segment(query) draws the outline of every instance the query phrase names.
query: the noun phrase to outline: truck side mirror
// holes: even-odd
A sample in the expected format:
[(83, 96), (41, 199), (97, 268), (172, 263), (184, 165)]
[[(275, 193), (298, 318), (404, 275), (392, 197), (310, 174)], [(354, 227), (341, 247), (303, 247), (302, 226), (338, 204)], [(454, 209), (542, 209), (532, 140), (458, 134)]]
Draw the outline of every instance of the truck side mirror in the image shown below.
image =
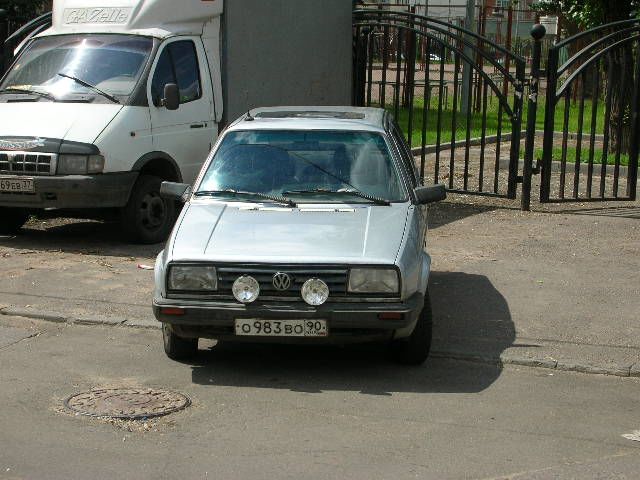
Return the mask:
[(180, 102), (180, 95), (178, 85), (173, 83), (167, 83), (164, 88), (164, 97), (162, 100), (161, 105), (171, 111), (179, 110)]
[(441, 184), (436, 185), (424, 187), (419, 187), (415, 188), (414, 192), (417, 199), (417, 203), (420, 205), (425, 205), (442, 201), (447, 197), (445, 186)]
[(185, 203), (191, 193), (191, 186), (187, 184), (177, 183), (173, 182), (163, 181), (160, 188), (160, 196), (166, 199), (173, 200), (177, 200)]

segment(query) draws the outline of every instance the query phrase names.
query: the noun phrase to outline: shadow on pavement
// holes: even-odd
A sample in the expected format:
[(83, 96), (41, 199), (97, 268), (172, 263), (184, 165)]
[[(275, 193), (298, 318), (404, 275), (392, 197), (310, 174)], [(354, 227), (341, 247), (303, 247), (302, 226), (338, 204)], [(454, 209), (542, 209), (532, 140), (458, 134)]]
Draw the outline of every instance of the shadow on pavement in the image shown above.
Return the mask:
[(498, 207), (490, 205), (471, 205), (459, 203), (445, 202), (441, 202), (431, 206), (429, 209), (429, 228), (433, 229), (476, 215), (489, 211), (495, 210)]
[(566, 209), (550, 212), (553, 213), (574, 215), (597, 216), (602, 217), (621, 218), (636, 219), (640, 220), (640, 206), (621, 206), (619, 207), (610, 207), (590, 208), (586, 209), (584, 208)]
[[(499, 365), (480, 365), (460, 361), (444, 362), (432, 358), (422, 367), (410, 367), (394, 364), (387, 356), (386, 346), (375, 344), (352, 345), (341, 347), (224, 343), (202, 352), (192, 367), (192, 381), (199, 385), (265, 388), (318, 393), (326, 391), (358, 391), (363, 394), (378, 395), (390, 395), (394, 392), (435, 393), (442, 392), (465, 393), (479, 392), (487, 388), (500, 376), (502, 369)], [(506, 302), (485, 276), (457, 273), (436, 273), (432, 277), (432, 299), (434, 310), (434, 350), (441, 351), (454, 342), (458, 345), (469, 345), (484, 342), (486, 350), (497, 356), (515, 340), (514, 328)]]
[(119, 223), (110, 222), (73, 219), (56, 219), (44, 221), (33, 221), (28, 224), (16, 235), (6, 235), (0, 236), (0, 246), (4, 247), (42, 251), (59, 251), (67, 253), (80, 253), (111, 256), (155, 256), (162, 248), (162, 244), (149, 246), (128, 244), (122, 238)]

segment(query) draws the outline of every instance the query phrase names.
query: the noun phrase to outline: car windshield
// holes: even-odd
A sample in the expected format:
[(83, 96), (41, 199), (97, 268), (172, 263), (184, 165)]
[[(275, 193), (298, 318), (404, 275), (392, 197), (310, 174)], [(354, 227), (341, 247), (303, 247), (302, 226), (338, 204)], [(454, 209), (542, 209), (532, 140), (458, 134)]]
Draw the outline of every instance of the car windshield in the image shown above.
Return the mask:
[(20, 90), (45, 93), (57, 99), (79, 94), (105, 98), (96, 90), (80, 83), (84, 82), (111, 96), (127, 96), (132, 93), (144, 69), (153, 46), (152, 38), (128, 35), (90, 35), (84, 34), (44, 37), (38, 38), (31, 43), (12, 68), (0, 86), (0, 91), (10, 94)]
[(202, 180), (196, 193), (202, 195), (207, 193), (224, 195), (224, 191), (254, 192), (291, 198), (297, 203), (342, 202), (397, 202), (406, 201), (407, 195), (398, 175), (398, 171), (383, 136), (373, 132), (339, 131), (283, 131), (261, 130), (231, 132), (225, 136)]

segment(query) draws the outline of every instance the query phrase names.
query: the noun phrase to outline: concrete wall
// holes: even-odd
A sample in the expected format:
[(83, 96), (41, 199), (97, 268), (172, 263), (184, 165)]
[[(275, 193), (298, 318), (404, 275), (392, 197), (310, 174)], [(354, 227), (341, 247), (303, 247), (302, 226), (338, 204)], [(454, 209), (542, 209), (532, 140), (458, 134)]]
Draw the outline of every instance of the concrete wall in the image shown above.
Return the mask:
[(352, 72), (352, 0), (225, 0), (223, 20), (222, 66), (225, 103), (224, 123), (230, 122), (250, 108), (262, 106), (291, 105), (342, 105), (351, 103)]

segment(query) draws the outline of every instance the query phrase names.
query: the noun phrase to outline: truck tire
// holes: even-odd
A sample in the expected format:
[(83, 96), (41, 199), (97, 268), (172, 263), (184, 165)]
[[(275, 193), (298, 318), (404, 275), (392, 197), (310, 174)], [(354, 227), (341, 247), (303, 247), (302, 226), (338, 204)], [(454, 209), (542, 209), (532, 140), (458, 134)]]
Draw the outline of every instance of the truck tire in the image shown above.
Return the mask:
[(173, 226), (176, 216), (175, 202), (162, 198), (160, 194), (161, 178), (151, 175), (141, 174), (137, 180), (133, 188), (129, 201), (122, 211), (122, 228), (127, 238), (134, 243), (145, 244), (153, 244), (165, 241)]
[(427, 359), (430, 352), (432, 336), (432, 312), (428, 290), (427, 291), (423, 308), (421, 312), (415, 328), (411, 335), (407, 338), (393, 341), (391, 345), (391, 352), (394, 360), (400, 364), (409, 365), (422, 365)]
[(169, 325), (165, 323), (162, 328), (164, 348), (166, 355), (173, 360), (184, 360), (192, 358), (197, 355), (198, 347), (198, 339), (184, 338), (177, 336)]
[(0, 234), (12, 234), (17, 232), (25, 224), (29, 217), (28, 213), (22, 209), (12, 208), (4, 208), (0, 208)]

